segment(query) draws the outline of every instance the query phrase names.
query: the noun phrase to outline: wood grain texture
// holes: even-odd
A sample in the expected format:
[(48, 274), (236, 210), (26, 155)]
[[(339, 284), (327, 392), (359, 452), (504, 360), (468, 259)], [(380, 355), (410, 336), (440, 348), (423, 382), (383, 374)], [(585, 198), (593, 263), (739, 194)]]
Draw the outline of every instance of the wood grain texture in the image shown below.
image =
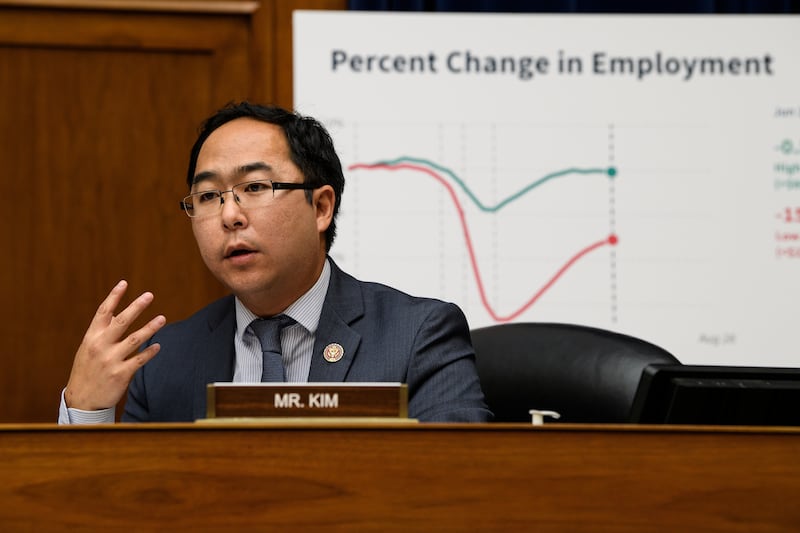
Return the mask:
[(0, 476), (0, 519), (5, 531), (132, 528), (142, 532), (162, 529), (353, 530), (720, 531), (793, 531), (800, 522), (800, 461), (800, 434), (797, 430), (682, 428), (661, 429), (591, 426), (454, 425), (382, 426), (353, 424), (340, 427), (261, 425), (133, 425), (96, 428), (0, 427), (0, 454), (5, 460)]
[(186, 190), (185, 174), (189, 151), (201, 119), (228, 102), (245, 99), (291, 106), (291, 31), (276, 31), (276, 12), (281, 14), (280, 24), (291, 24), (292, 9), (346, 7), (346, 1), (293, 0), (277, 2), (165, 0), (0, 0), (0, 140), (1, 183), (7, 203), (0, 211), (0, 234), (5, 250), (0, 266), (0, 386), (4, 401), (0, 422), (42, 422), (55, 420), (60, 391), (66, 383), (73, 356), (99, 303), (120, 278), (130, 281), (129, 297), (150, 289), (157, 296), (151, 310), (139, 323), (161, 312), (171, 321), (180, 320), (226, 292), (206, 270), (197, 252), (188, 220), (177, 207)]
[(259, 1), (235, 0), (2, 0), (2, 6), (17, 6), (29, 8), (56, 8), (66, 10), (130, 11), (149, 12), (169, 12), (218, 13), (228, 14), (232, 13), (247, 14), (254, 12), (259, 6)]
[(186, 193), (185, 174), (189, 151), (201, 119), (229, 99), (249, 97), (249, 18), (241, 15), (215, 16), (8, 9), (0, 12), (0, 94), (5, 102), (0, 121), (0, 159), (5, 167), (0, 182), (9, 201), (1, 211), (0, 238), (8, 251), (0, 264), (2, 304), (0, 311), (0, 382), (4, 403), (0, 421), (54, 421), (61, 388), (66, 384), (72, 358), (99, 303), (119, 279), (130, 281), (129, 298), (149, 289), (156, 295), (156, 302), (138, 324), (161, 312), (171, 321), (183, 318), (225, 292), (207, 271), (196, 249), (188, 218), (179, 209), (178, 202)]
[(347, 0), (305, 0), (292, 2), (274, 2), (274, 8), (275, 62), (273, 68), (275, 79), (274, 93), (276, 104), (284, 106), (293, 106), (293, 38), (292, 23), (293, 11), (298, 9), (311, 10), (345, 10), (347, 6)]

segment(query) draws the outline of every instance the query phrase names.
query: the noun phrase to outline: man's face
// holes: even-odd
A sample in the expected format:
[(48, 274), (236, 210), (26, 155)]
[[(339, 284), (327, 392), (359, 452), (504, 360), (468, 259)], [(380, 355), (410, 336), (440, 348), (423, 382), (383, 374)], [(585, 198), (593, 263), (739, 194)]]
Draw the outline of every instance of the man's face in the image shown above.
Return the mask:
[[(325, 256), (324, 233), (331, 221), (334, 195), (330, 185), (313, 191), (313, 203), (309, 204), (304, 190), (277, 190), (273, 201), (268, 206), (242, 209), (229, 192), (224, 195), (224, 203), (219, 214), (203, 217), (192, 218), (192, 227), (201, 255), (209, 270), (256, 314), (266, 316), (279, 313), (310, 288), (319, 276)], [(198, 155), (192, 192), (217, 189), (226, 190), (239, 183), (256, 180), (302, 183), (305, 177), (291, 160), (287, 141), (281, 127), (248, 118), (240, 118), (229, 122), (216, 129), (205, 141)]]

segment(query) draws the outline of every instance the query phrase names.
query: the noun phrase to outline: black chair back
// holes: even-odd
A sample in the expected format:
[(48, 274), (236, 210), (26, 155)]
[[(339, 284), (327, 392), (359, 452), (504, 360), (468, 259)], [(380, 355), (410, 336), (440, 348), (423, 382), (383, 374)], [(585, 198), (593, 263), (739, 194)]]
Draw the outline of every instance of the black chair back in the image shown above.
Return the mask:
[(530, 409), (554, 410), (561, 415), (560, 422), (590, 423), (627, 423), (636, 390), (645, 367), (651, 364), (681, 364), (674, 356), (665, 350), (641, 339), (607, 330), (574, 324), (554, 323), (509, 323), (471, 330), (471, 335), (476, 354), (477, 368), (488, 406), (494, 413), (496, 422), (522, 422), (531, 420)]

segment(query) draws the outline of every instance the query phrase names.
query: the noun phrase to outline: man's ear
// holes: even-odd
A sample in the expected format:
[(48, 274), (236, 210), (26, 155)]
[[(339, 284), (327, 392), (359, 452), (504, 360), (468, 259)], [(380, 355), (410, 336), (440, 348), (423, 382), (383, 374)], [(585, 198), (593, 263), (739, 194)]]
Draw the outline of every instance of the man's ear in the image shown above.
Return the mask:
[(319, 232), (325, 232), (328, 228), (332, 221), (335, 203), (335, 193), (333, 189), (330, 185), (325, 185), (313, 191), (312, 204), (316, 212), (317, 224)]

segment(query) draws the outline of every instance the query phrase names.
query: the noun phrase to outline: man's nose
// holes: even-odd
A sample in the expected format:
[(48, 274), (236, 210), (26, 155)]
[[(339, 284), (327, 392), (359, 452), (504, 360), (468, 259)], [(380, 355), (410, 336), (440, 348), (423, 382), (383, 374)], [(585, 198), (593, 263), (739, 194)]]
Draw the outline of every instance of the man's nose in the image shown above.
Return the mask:
[[(246, 218), (242, 210), (235, 192), (230, 190), (228, 191), (223, 191), (220, 198), (222, 203), (221, 208), (221, 215), (223, 223), (227, 228), (240, 227), (246, 224)], [(228, 193), (230, 193), (229, 197), (224, 196)]]

